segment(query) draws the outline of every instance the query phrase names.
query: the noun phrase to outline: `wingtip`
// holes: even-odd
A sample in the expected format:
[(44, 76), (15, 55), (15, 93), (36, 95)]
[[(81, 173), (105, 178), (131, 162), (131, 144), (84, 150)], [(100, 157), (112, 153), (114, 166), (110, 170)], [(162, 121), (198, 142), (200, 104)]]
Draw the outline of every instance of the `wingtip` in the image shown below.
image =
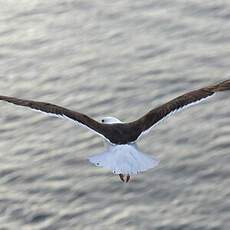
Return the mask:
[(223, 91), (230, 90), (230, 79), (223, 81), (217, 84), (213, 85), (209, 87), (207, 87), (209, 91), (214, 92), (212, 93)]

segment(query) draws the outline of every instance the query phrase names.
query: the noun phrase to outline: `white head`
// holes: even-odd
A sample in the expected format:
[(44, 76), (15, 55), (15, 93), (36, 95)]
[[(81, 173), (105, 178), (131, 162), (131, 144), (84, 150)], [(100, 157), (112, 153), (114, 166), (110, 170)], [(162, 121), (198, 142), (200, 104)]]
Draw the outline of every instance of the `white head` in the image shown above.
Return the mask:
[(101, 120), (101, 122), (107, 124), (122, 123), (120, 120), (114, 117), (103, 117)]

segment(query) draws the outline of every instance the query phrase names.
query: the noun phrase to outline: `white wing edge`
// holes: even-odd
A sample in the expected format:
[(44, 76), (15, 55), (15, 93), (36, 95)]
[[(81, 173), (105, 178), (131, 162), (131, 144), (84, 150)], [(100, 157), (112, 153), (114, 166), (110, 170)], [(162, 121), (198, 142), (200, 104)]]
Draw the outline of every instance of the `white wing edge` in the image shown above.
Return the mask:
[(193, 106), (202, 102), (206, 100), (210, 97), (212, 97), (215, 93), (211, 95), (194, 102), (184, 106), (178, 109), (174, 110), (168, 114), (159, 121), (157, 122), (152, 126), (148, 129), (141, 133), (137, 139), (136, 140), (136, 141), (145, 136), (151, 131), (151, 129), (163, 121), (167, 119), (172, 115), (173, 115), (178, 112), (188, 108), (189, 107)]
[(111, 143), (112, 144), (109, 139), (108, 139), (104, 136), (101, 134), (97, 132), (93, 129), (92, 129), (86, 125), (83, 124), (75, 120), (70, 118), (65, 115), (63, 115), (51, 113), (46, 112), (36, 109), (28, 108), (30, 109), (36, 112), (37, 112), (48, 115), (48, 116), (60, 118), (69, 120), (69, 121), (73, 122), (81, 127), (84, 127), (88, 129), (89, 130), (94, 131), (92, 132), (100, 136), (104, 139)]

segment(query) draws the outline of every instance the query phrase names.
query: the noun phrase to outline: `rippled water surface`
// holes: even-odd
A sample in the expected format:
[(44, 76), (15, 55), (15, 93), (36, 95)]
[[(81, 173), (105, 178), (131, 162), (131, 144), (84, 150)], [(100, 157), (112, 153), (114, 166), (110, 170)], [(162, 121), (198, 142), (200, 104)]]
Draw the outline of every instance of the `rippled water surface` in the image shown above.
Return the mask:
[[(70, 122), (55, 118), (2, 102), (0, 104), (0, 230), (23, 230), (90, 229), (118, 229), (137, 230), (141, 229), (174, 230), (230, 230), (230, 93), (221, 93), (198, 105), (176, 114), (160, 123), (139, 144), (143, 151), (158, 157), (162, 162), (155, 170), (151, 170), (137, 176), (128, 184), (122, 184), (117, 176), (108, 171), (96, 167), (87, 162), (87, 157), (104, 149), (101, 138), (86, 130), (75, 126)], [(230, 78), (230, 2), (222, 0), (185, 1), (179, 0), (170, 1), (148, 0), (139, 1), (123, 0), (112, 1), (96, 0), (55, 0), (51, 1), (27, 0), (17, 1), (9, 0), (1, 2), (0, 17), (0, 94), (56, 103), (90, 115), (97, 119), (104, 115), (113, 115), (124, 121), (131, 121), (156, 106), (184, 92)]]

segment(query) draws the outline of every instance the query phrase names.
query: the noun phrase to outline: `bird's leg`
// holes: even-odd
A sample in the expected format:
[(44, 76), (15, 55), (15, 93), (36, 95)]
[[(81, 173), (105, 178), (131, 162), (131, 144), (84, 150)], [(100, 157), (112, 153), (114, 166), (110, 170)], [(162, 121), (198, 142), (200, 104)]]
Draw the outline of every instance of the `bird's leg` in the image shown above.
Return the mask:
[(124, 175), (123, 174), (119, 174), (119, 176), (122, 182), (125, 182), (124, 177)]
[(130, 179), (130, 175), (129, 174), (125, 175), (123, 174), (119, 174), (119, 176), (122, 182), (124, 182), (128, 183)]
[(130, 179), (130, 175), (128, 174), (127, 173), (126, 182), (127, 183), (128, 183)]

